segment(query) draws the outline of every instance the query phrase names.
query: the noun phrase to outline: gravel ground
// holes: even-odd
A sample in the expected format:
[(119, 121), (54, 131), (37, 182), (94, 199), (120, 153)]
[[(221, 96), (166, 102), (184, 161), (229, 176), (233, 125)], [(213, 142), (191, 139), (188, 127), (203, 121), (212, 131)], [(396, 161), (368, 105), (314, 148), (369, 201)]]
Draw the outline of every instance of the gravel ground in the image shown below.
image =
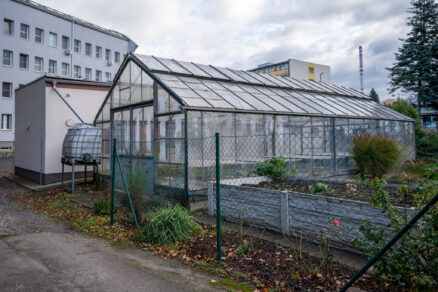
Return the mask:
[(58, 233), (69, 232), (65, 229), (62, 226), (47, 218), (28, 209), (21, 203), (13, 199), (14, 194), (18, 194), (27, 192), (27, 190), (17, 185), (4, 177), (0, 177), (0, 238), (8, 236), (39, 232), (56, 232)]

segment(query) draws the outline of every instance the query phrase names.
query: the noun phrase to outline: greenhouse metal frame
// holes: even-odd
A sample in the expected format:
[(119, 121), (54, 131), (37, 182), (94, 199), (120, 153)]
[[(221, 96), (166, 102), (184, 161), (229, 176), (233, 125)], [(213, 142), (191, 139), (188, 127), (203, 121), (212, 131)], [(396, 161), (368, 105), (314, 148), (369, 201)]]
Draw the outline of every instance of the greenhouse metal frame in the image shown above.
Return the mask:
[(141, 171), (146, 181), (144, 193), (153, 196), (187, 196), (207, 195), (207, 181), (214, 180), (214, 169), (215, 153), (214, 136), (217, 131), (221, 137), (221, 177), (226, 178), (238, 178), (251, 176), (256, 165), (272, 157), (284, 157), (290, 169), (295, 169), (300, 176), (327, 177), (350, 173), (355, 164), (350, 158), (351, 139), (356, 133), (365, 132), (385, 134), (397, 141), (402, 150), (403, 160), (415, 159), (415, 121), (399, 113), (373, 101), (366, 95), (350, 88), (311, 81), (270, 75), (137, 54), (128, 54), (115, 77), (111, 88), (95, 119), (95, 125), (103, 129), (103, 174), (110, 174), (111, 149), (113, 139), (117, 140), (117, 150), (127, 172)]

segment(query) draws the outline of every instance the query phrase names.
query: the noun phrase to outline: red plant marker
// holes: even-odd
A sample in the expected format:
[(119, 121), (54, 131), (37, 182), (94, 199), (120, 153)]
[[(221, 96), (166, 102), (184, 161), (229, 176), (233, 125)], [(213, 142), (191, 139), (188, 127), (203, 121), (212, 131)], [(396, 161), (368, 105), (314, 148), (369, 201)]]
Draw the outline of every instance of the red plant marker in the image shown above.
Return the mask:
[(339, 226), (339, 221), (335, 219), (334, 221), (333, 219), (333, 223), (335, 226)]

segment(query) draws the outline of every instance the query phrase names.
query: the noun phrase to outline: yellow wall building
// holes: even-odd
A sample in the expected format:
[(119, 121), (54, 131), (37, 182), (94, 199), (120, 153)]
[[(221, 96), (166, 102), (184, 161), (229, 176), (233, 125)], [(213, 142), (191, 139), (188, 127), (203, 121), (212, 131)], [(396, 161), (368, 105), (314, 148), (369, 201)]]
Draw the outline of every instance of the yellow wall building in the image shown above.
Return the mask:
[(331, 84), (330, 66), (292, 59), (289, 60), (277, 63), (267, 63), (259, 65), (255, 68), (248, 71), (264, 74), (268, 74), (278, 76), (286, 76), (295, 78), (300, 79), (304, 79)]

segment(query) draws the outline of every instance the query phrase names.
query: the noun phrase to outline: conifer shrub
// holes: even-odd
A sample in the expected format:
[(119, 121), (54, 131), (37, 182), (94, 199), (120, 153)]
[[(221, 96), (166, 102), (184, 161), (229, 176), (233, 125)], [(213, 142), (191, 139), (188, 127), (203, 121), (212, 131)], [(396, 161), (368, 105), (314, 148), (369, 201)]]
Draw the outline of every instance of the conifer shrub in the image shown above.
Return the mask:
[(354, 160), (359, 171), (362, 176), (370, 176), (374, 178), (381, 178), (397, 165), (401, 157), (401, 150), (396, 141), (393, 140), (387, 136), (383, 135), (377, 135), (369, 133), (361, 133), (353, 137), (352, 155), (352, 159)]

